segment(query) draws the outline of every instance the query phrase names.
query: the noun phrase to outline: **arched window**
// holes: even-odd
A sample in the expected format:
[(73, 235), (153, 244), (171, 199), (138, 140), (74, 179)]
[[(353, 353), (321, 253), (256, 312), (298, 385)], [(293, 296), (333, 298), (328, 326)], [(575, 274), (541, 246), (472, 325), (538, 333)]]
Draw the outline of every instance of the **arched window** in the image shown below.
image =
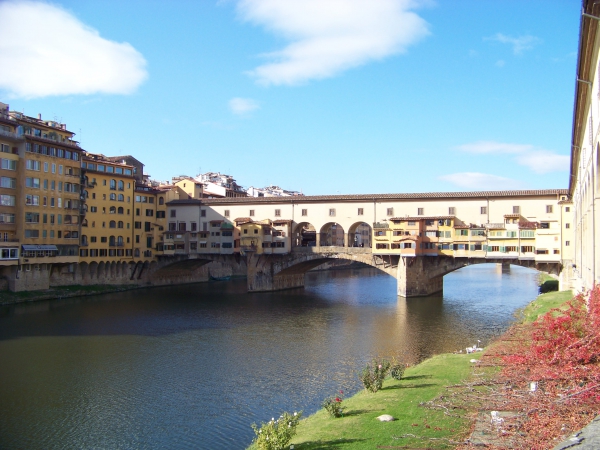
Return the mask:
[(83, 219), (81, 225), (82, 227), (86, 227), (88, 226), (88, 222), (87, 219)]
[(109, 213), (111, 214), (115, 214), (116, 212), (116, 207), (112, 206), (109, 209)]
[(164, 205), (164, 199), (163, 197), (159, 197), (159, 205)]
[(124, 224), (123, 226), (123, 221), (119, 221), (118, 224), (118, 228), (123, 228)]
[(119, 246), (123, 246), (123, 238), (122, 236), (118, 236), (117, 241), (117, 245)]
[(115, 236), (110, 236), (109, 239), (109, 246), (115, 246)]
[(112, 190), (116, 190), (116, 180), (112, 179), (110, 181), (110, 189)]
[(135, 257), (139, 257), (140, 255), (140, 251), (137, 247), (134, 251), (134, 255)]
[(87, 246), (88, 244), (88, 240), (87, 235), (81, 235), (81, 245), (83, 246)]
[(124, 212), (124, 211), (123, 207), (119, 207), (117, 210), (118, 215), (119, 214), (123, 214)]
[(112, 193), (110, 195), (110, 200), (112, 201), (116, 201), (116, 194)]
[(118, 200), (119, 202), (123, 202), (124, 200), (124, 196), (123, 194), (119, 194), (118, 196)]
[(110, 221), (109, 224), (109, 228), (116, 228), (116, 222), (114, 221)]
[(120, 180), (119, 182), (118, 180), (118, 190), (123, 191), (124, 189), (124, 182)]

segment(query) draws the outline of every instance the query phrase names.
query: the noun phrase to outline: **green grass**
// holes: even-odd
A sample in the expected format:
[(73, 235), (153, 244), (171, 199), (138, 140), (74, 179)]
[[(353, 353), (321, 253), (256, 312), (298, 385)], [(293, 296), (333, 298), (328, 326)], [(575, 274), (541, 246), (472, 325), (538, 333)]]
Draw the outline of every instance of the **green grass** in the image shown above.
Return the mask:
[(558, 291), (559, 285), (558, 280), (545, 273), (540, 273), (539, 276), (540, 295), (533, 301), (524, 308), (517, 311), (516, 316), (524, 323), (529, 323), (533, 322), (539, 317), (556, 308), (560, 308), (569, 300), (573, 297), (572, 290)]
[[(443, 411), (426, 408), (418, 404), (434, 399), (446, 391), (446, 386), (458, 383), (469, 377), (471, 370), (470, 359), (480, 357), (473, 355), (442, 354), (431, 358), (416, 366), (407, 369), (402, 380), (386, 379), (382, 390), (373, 394), (363, 390), (352, 397), (344, 400), (344, 418), (331, 418), (323, 409), (299, 423), (298, 433), (292, 440), (295, 450), (334, 449), (397, 448), (452, 448), (447, 442), (411, 438), (393, 439), (406, 434), (411, 434), (428, 438), (441, 438), (454, 439), (465, 436), (469, 432), (470, 420), (443, 415)], [(380, 422), (375, 418), (383, 414), (389, 414), (398, 419), (392, 422)]]

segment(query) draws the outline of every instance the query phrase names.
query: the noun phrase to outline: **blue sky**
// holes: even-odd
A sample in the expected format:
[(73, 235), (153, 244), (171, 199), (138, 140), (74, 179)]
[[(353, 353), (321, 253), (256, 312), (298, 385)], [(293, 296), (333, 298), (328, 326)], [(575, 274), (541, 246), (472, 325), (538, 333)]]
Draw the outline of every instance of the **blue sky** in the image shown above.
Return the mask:
[(141, 160), (153, 179), (167, 180), (176, 175), (215, 171), (231, 174), (245, 187), (275, 185), (312, 195), (329, 194), (567, 188), (580, 6), (578, 0), (451, 0), (423, 1), (401, 0), (177, 0), (162, 0), (25, 2), (0, 0), (0, 68), (0, 100), (25, 114), (65, 122), (86, 151), (108, 155), (130, 154)]

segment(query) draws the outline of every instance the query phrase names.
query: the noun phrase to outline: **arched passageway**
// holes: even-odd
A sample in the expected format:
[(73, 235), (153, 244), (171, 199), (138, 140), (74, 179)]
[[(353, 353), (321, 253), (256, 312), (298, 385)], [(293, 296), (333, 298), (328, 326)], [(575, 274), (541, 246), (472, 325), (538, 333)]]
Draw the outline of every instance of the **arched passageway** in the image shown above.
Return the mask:
[(367, 223), (363, 222), (358, 222), (351, 226), (348, 232), (348, 247), (358, 247), (371, 248), (372, 236), (372, 228)]
[(317, 245), (316, 240), (316, 231), (315, 227), (311, 224), (307, 222), (302, 222), (297, 225), (294, 231), (293, 236), (293, 247), (312, 247)]
[(345, 246), (344, 231), (343, 227), (339, 224), (330, 222), (324, 225), (323, 226), (320, 231), (320, 246), (334, 246), (343, 247)]

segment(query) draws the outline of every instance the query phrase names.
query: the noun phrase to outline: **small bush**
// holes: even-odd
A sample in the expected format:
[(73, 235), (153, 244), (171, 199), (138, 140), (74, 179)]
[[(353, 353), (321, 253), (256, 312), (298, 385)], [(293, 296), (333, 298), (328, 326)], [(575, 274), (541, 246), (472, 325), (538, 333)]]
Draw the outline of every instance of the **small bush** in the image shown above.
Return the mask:
[(405, 365), (394, 361), (391, 367), (390, 371), (390, 375), (396, 380), (401, 380), (403, 375), (405, 371)]
[(374, 393), (381, 389), (383, 384), (383, 381), (387, 375), (391, 367), (391, 363), (385, 359), (381, 359), (380, 361), (374, 360), (363, 369), (359, 375), (359, 377), (367, 391)]
[(343, 412), (344, 408), (342, 405), (343, 399), (343, 391), (340, 390), (338, 396), (332, 397), (327, 398), (323, 401), (322, 406), (331, 416), (336, 418), (343, 416)]
[(253, 444), (260, 450), (282, 450), (286, 448), (294, 435), (296, 434), (296, 428), (302, 415), (302, 411), (291, 414), (285, 411), (276, 421), (273, 417), (268, 423), (261, 423), (260, 428), (255, 424), (251, 425), (256, 435)]

